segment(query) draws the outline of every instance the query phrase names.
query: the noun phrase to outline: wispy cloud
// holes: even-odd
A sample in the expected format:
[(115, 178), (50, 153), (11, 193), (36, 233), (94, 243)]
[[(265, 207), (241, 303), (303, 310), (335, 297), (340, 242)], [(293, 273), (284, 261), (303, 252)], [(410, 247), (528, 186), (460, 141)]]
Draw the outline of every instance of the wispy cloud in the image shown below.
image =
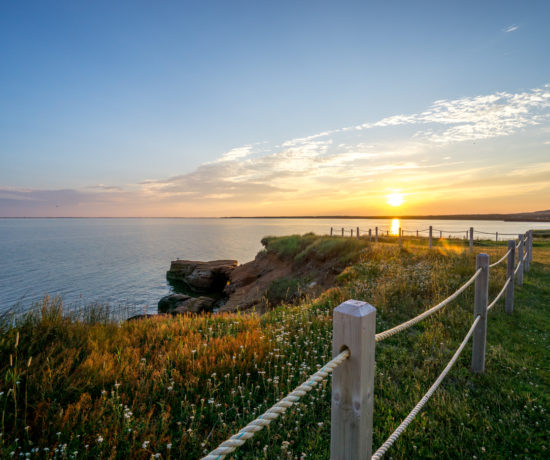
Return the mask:
[[(536, 146), (544, 148), (550, 121), (550, 85), (516, 93), (505, 92), (436, 101), (420, 112), (395, 115), (357, 125), (337, 128), (293, 139), (277, 144), (262, 143), (236, 147), (222, 154), (217, 160), (204, 163), (191, 172), (161, 179), (152, 178), (137, 185), (137, 190), (125, 190), (119, 186), (99, 184), (82, 191), (70, 190), (47, 191), (0, 189), (0, 208), (10, 202), (12, 207), (24, 201), (55, 207), (71, 207), (75, 209), (96, 209), (139, 206), (140, 212), (129, 213), (135, 215), (185, 215), (263, 213), (282, 213), (281, 209), (300, 209), (306, 215), (316, 206), (326, 212), (337, 212), (344, 203), (348, 210), (367, 202), (372, 213), (385, 202), (384, 195), (395, 188), (401, 188), (418, 201), (449, 199), (449, 193), (460, 198), (481, 193), (479, 184), (493, 180), (491, 196), (514, 193), (514, 180), (525, 190), (540, 190), (546, 186), (540, 179), (541, 167), (547, 175), (547, 162), (531, 169), (515, 164), (515, 155), (502, 160), (496, 145), (500, 138), (507, 139), (505, 146), (525, 156), (522, 144), (512, 136), (526, 133), (540, 133)], [(508, 176), (508, 193), (499, 178)], [(471, 154), (471, 143), (479, 140), (475, 153)], [(494, 167), (504, 163), (510, 166), (502, 170)], [(531, 188), (527, 187), (530, 177), (533, 181)]]
[(518, 30), (519, 26), (515, 25), (511, 25), (507, 27), (502, 30), (507, 33), (513, 32), (517, 30)]

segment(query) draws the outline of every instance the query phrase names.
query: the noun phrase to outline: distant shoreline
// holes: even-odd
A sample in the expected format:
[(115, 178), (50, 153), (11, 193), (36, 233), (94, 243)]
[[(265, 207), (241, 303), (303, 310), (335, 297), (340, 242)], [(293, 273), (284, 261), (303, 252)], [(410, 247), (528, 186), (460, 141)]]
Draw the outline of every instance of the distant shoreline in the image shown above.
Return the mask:
[(125, 217), (118, 216), (114, 217), (99, 216), (89, 217), (82, 216), (60, 217), (53, 216), (33, 217), (28, 216), (20, 217), (0, 217), (0, 219), (392, 219), (396, 218), (406, 220), (474, 220), (514, 222), (550, 222), (550, 211), (538, 211), (540, 212), (509, 214), (464, 214), (442, 215), (370, 215), (363, 216), (359, 215), (339, 215), (297, 216), (221, 216), (199, 217), (190, 216), (162, 217), (135, 216)]

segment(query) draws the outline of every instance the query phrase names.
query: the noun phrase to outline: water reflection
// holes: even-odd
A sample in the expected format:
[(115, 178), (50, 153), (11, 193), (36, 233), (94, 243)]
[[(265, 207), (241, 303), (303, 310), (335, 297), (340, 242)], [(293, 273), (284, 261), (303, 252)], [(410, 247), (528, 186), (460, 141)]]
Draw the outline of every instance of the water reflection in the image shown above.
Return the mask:
[(397, 236), (399, 235), (400, 221), (398, 218), (394, 218), (391, 222), (390, 233), (392, 235)]

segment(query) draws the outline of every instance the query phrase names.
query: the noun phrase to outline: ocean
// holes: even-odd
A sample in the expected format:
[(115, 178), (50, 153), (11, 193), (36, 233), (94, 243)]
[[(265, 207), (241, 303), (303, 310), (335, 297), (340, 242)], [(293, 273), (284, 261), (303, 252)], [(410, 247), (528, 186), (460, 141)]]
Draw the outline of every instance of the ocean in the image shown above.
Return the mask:
[[(155, 312), (158, 300), (172, 291), (165, 277), (171, 261), (178, 258), (197, 260), (236, 259), (241, 264), (251, 260), (262, 247), (261, 240), (266, 235), (283, 235), (308, 233), (328, 234), (332, 226), (335, 235), (340, 235), (343, 227), (347, 236), (359, 226), (362, 234), (377, 226), (384, 232), (392, 230), (392, 221), (383, 219), (273, 218), (203, 219), (182, 218), (144, 219), (105, 218), (87, 219), (72, 218), (68, 219), (0, 219), (0, 313), (12, 309), (18, 312), (28, 310), (47, 293), (51, 296), (61, 296), (67, 308), (74, 308), (93, 303), (108, 303), (114, 306), (131, 305), (143, 312)], [(548, 228), (550, 224), (525, 222), (428, 220), (403, 220), (399, 223), (393, 222), (394, 231), (400, 224), (408, 233), (426, 229), (431, 224), (436, 230), (433, 236), (439, 236), (439, 229), (444, 230), (443, 235), (465, 236), (469, 226), (488, 234), (475, 234), (495, 239), (495, 232), (501, 232), (501, 239), (509, 239), (503, 233), (516, 235), (532, 228)]]

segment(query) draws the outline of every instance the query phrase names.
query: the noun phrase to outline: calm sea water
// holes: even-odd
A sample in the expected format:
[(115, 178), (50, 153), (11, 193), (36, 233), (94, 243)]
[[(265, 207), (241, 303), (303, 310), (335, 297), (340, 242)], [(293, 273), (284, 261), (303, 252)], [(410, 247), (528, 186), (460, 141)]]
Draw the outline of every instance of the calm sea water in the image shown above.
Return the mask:
[[(339, 235), (344, 226), (348, 235), (351, 228), (360, 227), (363, 232), (371, 228), (391, 229), (392, 221), (359, 219), (106, 219), (0, 219), (0, 312), (16, 306), (16, 310), (26, 310), (46, 293), (62, 296), (66, 304), (77, 306), (94, 302), (105, 302), (117, 305), (129, 304), (143, 307), (143, 311), (155, 312), (158, 299), (172, 291), (164, 276), (172, 261), (177, 258), (204, 260), (223, 259), (235, 259), (242, 263), (252, 260), (261, 248), (260, 239), (267, 235), (284, 235), (309, 232), (328, 234), (332, 225)], [(401, 222), (402, 227), (410, 231), (421, 230), (430, 226), (463, 236), (470, 225), (481, 231), (517, 234), (531, 228), (549, 228), (548, 224), (489, 221), (438, 221), (406, 220)]]

